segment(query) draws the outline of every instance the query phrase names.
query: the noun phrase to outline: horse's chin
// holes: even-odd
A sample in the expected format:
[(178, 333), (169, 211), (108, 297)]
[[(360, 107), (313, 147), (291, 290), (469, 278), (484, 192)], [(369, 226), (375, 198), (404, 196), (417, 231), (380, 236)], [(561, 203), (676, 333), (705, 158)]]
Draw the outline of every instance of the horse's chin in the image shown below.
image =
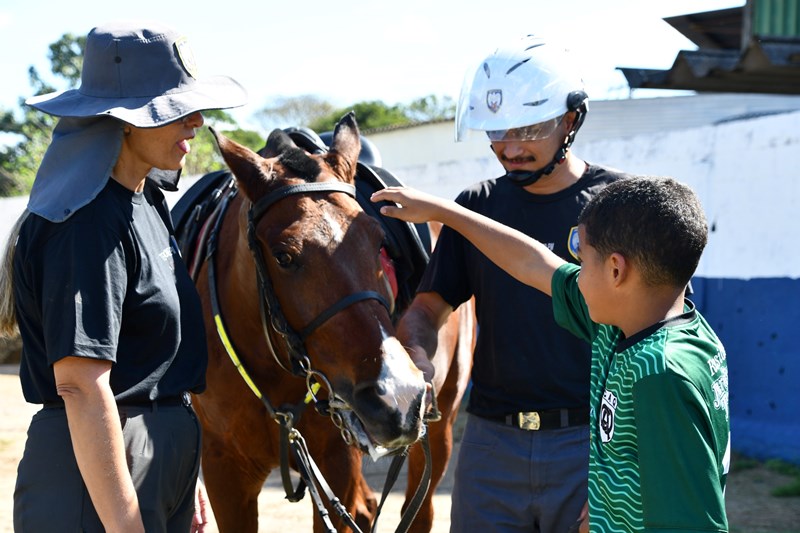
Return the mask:
[[(375, 461), (387, 455), (394, 455), (405, 452), (407, 445), (386, 446), (378, 443), (371, 437), (361, 421), (352, 410), (342, 413), (344, 422), (354, 439), (353, 445), (357, 447), (363, 453), (367, 454)], [(424, 433), (424, 426), (417, 438), (421, 438)]]

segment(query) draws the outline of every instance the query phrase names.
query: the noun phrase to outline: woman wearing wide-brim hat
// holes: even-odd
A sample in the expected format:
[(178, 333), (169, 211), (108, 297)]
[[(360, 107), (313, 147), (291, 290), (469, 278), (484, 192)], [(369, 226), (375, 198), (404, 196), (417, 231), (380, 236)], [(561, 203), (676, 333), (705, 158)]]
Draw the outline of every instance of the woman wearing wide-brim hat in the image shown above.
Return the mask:
[(14, 528), (21, 532), (79, 531), (170, 532), (202, 531), (202, 524), (193, 523), (195, 491), (200, 459), (200, 428), (190, 404), (190, 394), (204, 390), (207, 355), (199, 299), (175, 245), (161, 187), (173, 188), (196, 130), (203, 125), (202, 110), (238, 107), (247, 102), (241, 86), (228, 77), (199, 78), (187, 40), (170, 28), (155, 23), (115, 22), (94, 28), (87, 37), (80, 89), (33, 97), (25, 103), (60, 118), (34, 183), (26, 214), (17, 226), (16, 250), (9, 244), (13, 265), (10, 275), (14, 304), (0, 321), (7, 329), (15, 317), (23, 343), (20, 377), (26, 401), (44, 406), (32, 419), (14, 493)]

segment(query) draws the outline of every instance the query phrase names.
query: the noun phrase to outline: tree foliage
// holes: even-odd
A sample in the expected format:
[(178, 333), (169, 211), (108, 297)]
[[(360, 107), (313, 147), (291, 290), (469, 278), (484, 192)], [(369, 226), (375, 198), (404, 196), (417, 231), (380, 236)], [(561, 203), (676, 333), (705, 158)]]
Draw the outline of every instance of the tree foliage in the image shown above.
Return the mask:
[[(28, 193), (32, 184), (39, 164), (49, 144), (52, 131), (56, 123), (55, 118), (27, 107), (23, 107), (21, 120), (10, 110), (0, 109), (0, 132), (11, 134), (20, 139), (16, 144), (0, 147), (0, 196), (5, 196)], [(63, 81), (68, 88), (75, 87), (79, 82), (86, 37), (77, 37), (68, 33), (49, 46), (48, 58), (51, 63), (51, 71)], [(44, 80), (33, 66), (28, 71), (30, 84), (35, 95), (53, 92), (55, 88)], [(20, 99), (21, 107), (24, 99)]]
[(296, 126), (307, 126), (334, 112), (336, 108), (329, 102), (325, 101), (314, 95), (302, 95), (295, 97), (276, 97), (271, 104), (256, 112), (255, 117), (263, 128), (267, 131), (277, 128)]
[(318, 132), (331, 131), (340, 118), (351, 110), (355, 112), (359, 127), (362, 131), (446, 119), (452, 119), (455, 113), (455, 104), (452, 98), (446, 96), (442, 97), (431, 95), (414, 100), (407, 104), (390, 105), (378, 100), (358, 102), (344, 108), (335, 108), (332, 104), (325, 102), (314, 96), (305, 95), (298, 97), (281, 97), (274, 105), (263, 108), (258, 113), (261, 123), (277, 125), (281, 127), (294, 126), (306, 126)]

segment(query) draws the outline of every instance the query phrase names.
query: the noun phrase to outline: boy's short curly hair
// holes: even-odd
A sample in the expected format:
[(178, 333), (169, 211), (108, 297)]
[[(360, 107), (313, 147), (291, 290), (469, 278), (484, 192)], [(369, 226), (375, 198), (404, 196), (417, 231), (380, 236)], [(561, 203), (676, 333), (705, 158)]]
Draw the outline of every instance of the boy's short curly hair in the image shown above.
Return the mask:
[(653, 286), (667, 285), (681, 288), (689, 282), (696, 269), (703, 250), (707, 242), (708, 227), (706, 218), (698, 198), (688, 186), (668, 177), (636, 176), (619, 180), (607, 186), (586, 205), (579, 217), (578, 223), (583, 225), (587, 243), (596, 249), (602, 258), (616, 252), (633, 261), (642, 274), (643, 280)]

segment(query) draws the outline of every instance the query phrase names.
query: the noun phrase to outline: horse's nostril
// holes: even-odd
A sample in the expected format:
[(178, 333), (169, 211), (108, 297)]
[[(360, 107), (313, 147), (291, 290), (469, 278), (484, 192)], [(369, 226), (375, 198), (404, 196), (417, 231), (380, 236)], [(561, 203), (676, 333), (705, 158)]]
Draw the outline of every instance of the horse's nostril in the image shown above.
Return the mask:
[(365, 383), (359, 383), (354, 390), (354, 396), (358, 404), (364, 403), (381, 402), (381, 396), (386, 395), (387, 391), (385, 385), (375, 382), (367, 382)]

